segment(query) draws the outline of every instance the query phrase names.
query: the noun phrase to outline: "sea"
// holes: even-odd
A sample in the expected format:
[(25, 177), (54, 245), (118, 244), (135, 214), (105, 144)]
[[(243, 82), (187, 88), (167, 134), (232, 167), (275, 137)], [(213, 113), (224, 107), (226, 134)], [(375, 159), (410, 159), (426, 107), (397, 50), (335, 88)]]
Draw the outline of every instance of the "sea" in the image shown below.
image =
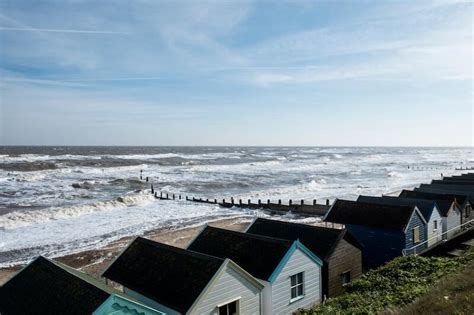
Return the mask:
[[(101, 247), (126, 236), (141, 235), (150, 230), (190, 226), (224, 218), (245, 218), (249, 220), (256, 216), (271, 216), (267, 211), (241, 208), (222, 208), (217, 205), (188, 202), (184, 196), (217, 199), (270, 200), (275, 202), (279, 199), (286, 204), (289, 199), (311, 203), (315, 198), (319, 204), (336, 198), (355, 199), (359, 194), (376, 195), (392, 193), (426, 183), (442, 176), (463, 173), (456, 168), (472, 167), (474, 163), (473, 148), (357, 147), (84, 147), (39, 146), (25, 147), (0, 146), (0, 268), (23, 263), (38, 255), (53, 257)], [(150, 193), (151, 183), (156, 191), (183, 196), (182, 200), (157, 200)], [(290, 213), (284, 215), (287, 220), (300, 221), (308, 219)]]

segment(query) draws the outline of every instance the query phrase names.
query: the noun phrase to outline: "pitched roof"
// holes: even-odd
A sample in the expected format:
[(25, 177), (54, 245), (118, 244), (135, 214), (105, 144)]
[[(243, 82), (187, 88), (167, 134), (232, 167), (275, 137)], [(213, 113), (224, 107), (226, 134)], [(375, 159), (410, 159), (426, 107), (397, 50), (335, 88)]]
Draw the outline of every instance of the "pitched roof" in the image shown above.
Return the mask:
[(90, 282), (83, 279), (85, 275), (80, 278), (59, 264), (40, 256), (28, 265), (7, 282), (0, 289), (0, 314), (31, 314), (33, 309), (35, 313), (48, 314), (90, 314), (96, 310), (103, 302), (109, 298), (111, 289), (100, 288)]
[(416, 206), (422, 214), (425, 220), (429, 220), (433, 211), (435, 206), (437, 205), (435, 201), (431, 200), (419, 199), (407, 198), (387, 196), (380, 197), (368, 196), (362, 196), (362, 195), (358, 197), (357, 202), (361, 202), (370, 203), (391, 205), (408, 206), (412, 206), (410, 207)]
[(163, 244), (139, 237), (135, 239), (115, 261), (108, 267), (103, 276), (145, 296), (159, 303), (182, 313), (186, 313), (215, 274), (223, 263), (223, 259)]
[(411, 190), (403, 190), (399, 195), (400, 197), (411, 198), (423, 199), (436, 200), (439, 206), (439, 200), (454, 201), (455, 199), (458, 203), (462, 204), (468, 199), (468, 195), (458, 194), (454, 194), (439, 192), (432, 192), (421, 190), (409, 191)]
[(223, 258), (228, 258), (234, 261), (252, 275), (257, 278), (264, 280), (268, 280), (291, 247), (293, 243), (287, 240), (278, 239), (264, 236), (249, 234), (227, 230), (209, 226), (206, 226), (188, 247), (188, 249)]
[(408, 206), (386, 205), (371, 203), (367, 203), (337, 199), (329, 210), (324, 219), (326, 221), (344, 224), (351, 224), (375, 227), (385, 229), (404, 230), (410, 219), (415, 207)]
[(438, 208), (440, 211), (441, 216), (446, 217), (447, 217), (451, 208), (454, 203), (456, 203), (455, 201), (447, 200), (437, 200), (436, 203), (437, 201)]
[(313, 226), (306, 224), (301, 224), (261, 218), (257, 218), (251, 225), (246, 232), (247, 233), (273, 237), (284, 239), (292, 241), (299, 239), (303, 244), (315, 254), (323, 259), (328, 257), (330, 255), (340, 239), (346, 238), (349, 243), (362, 250), (362, 247), (348, 231), (344, 229), (337, 229)]
[(474, 179), (463, 179), (444, 178), (441, 180), (433, 180), (432, 179), (431, 184), (452, 185), (474, 185)]
[(474, 185), (455, 185), (435, 184), (421, 184), (419, 189), (430, 189), (435, 190), (446, 191), (450, 193), (459, 193), (473, 195), (474, 193)]

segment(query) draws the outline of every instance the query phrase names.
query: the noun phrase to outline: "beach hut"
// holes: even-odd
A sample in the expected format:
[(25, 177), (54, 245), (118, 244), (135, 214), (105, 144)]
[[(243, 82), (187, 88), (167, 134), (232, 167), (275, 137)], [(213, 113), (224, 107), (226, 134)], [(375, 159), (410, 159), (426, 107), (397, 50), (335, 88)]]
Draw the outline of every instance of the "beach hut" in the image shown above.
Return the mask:
[(217, 314), (221, 315), (242, 314), (259, 314), (261, 307), (261, 293), (263, 285), (230, 259), (223, 259), (163, 244), (139, 237), (132, 242), (103, 273), (103, 277), (121, 285), (125, 293), (141, 302), (167, 314)]
[(43, 314), (112, 315), (138, 314), (147, 315), (161, 315), (165, 314), (136, 301), (99, 281), (75, 269), (43, 257), (38, 257), (20, 271), (0, 288), (0, 314), (6, 315), (29, 314)]
[(188, 249), (223, 258), (229, 258), (236, 262), (265, 285), (262, 294), (263, 314), (290, 314), (303, 307), (307, 308), (321, 301), (321, 268), (323, 264), (320, 259), (299, 241), (291, 241), (258, 235), (249, 234), (206, 226), (202, 230), (189, 245)]
[(330, 222), (344, 224), (346, 228), (363, 246), (363, 267), (370, 268), (376, 267), (398, 256), (405, 254), (412, 254), (420, 251), (426, 248), (426, 221), (416, 206), (381, 205), (381, 204), (357, 202), (337, 199), (333, 204), (324, 218), (325, 221)]
[[(445, 196), (451, 200), (455, 200), (460, 207), (461, 213), (461, 224), (465, 223), (474, 219), (474, 213), (472, 210), (472, 205), (474, 202), (474, 193), (463, 191), (448, 189), (444, 189), (437, 187), (436, 188), (425, 186), (421, 188), (416, 188), (413, 190), (417, 193), (426, 193), (441, 196), (441, 195)], [(455, 197), (454, 199), (451, 197)]]
[(427, 223), (427, 244), (429, 248), (443, 239), (443, 222), (444, 224), (443, 217), (437, 204), (436, 201), (430, 200), (407, 198), (387, 196), (380, 197), (368, 196), (359, 196), (357, 200), (359, 202), (393, 205), (408, 206), (416, 206), (423, 216)]
[[(470, 207), (469, 199), (465, 196), (455, 195), (449, 195), (430, 193), (419, 191), (413, 191), (403, 190), (400, 195), (406, 198), (424, 199), (431, 200), (435, 200), (441, 213), (442, 218), (443, 238), (448, 238), (458, 231), (460, 224), (463, 223), (463, 213), (468, 213), (471, 211), (467, 208)], [(457, 202), (461, 200), (461, 205)], [(469, 218), (468, 214), (467, 218)]]
[(362, 245), (345, 229), (336, 229), (296, 223), (260, 218), (256, 218), (246, 231), (246, 233), (255, 234), (279, 238), (293, 241), (298, 240), (316, 255), (321, 258), (323, 262), (322, 273), (322, 292), (324, 297), (334, 297), (344, 292), (344, 286), (352, 280), (360, 276), (362, 272)]

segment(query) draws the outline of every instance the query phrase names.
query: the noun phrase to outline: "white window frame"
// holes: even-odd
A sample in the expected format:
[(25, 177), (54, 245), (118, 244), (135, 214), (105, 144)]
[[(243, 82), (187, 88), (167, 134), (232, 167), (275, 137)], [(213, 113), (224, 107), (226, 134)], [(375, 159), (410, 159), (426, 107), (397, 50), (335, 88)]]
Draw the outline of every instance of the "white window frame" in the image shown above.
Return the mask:
[(240, 301), (241, 297), (239, 297), (219, 304), (215, 307), (217, 307), (217, 314), (219, 314), (219, 309), (224, 306), (228, 306), (227, 305), (235, 302), (236, 304), (236, 314), (238, 315), (242, 314), (240, 312)]
[[(297, 273), (289, 277), (290, 283), (290, 303), (292, 303), (302, 299), (305, 297), (305, 284), (304, 286), (305, 280), (305, 275), (303, 271), (298, 273)], [(299, 274), (301, 274), (301, 281), (299, 284), (297, 281), (295, 285), (291, 285), (291, 279), (294, 277), (296, 277), (296, 282)], [(296, 289), (296, 293), (298, 293), (298, 287), (301, 287), (301, 295), (295, 296), (297, 297), (292, 297), (292, 289)]]

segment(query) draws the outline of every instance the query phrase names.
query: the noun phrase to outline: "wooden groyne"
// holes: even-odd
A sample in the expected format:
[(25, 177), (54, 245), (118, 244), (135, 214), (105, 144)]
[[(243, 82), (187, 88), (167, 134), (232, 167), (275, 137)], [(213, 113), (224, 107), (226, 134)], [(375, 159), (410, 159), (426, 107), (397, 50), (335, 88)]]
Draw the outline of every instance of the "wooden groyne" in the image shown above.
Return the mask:
[(200, 198), (185, 196), (178, 194), (165, 193), (156, 191), (151, 184), (151, 193), (154, 195), (156, 199), (165, 200), (185, 200), (191, 202), (213, 204), (215, 204), (225, 208), (230, 208), (234, 207), (250, 209), (258, 209), (276, 212), (291, 212), (316, 216), (323, 216), (331, 206), (328, 199), (325, 204), (317, 204), (317, 200), (312, 200), (312, 204), (306, 204), (304, 200), (300, 200), (298, 204), (293, 203), (293, 200), (288, 200), (288, 204), (283, 204), (280, 199), (276, 204), (267, 199), (264, 203), (260, 199), (253, 203), (251, 199), (244, 200), (240, 199), (237, 200), (231, 197), (230, 199)]
[[(271, 202), (269, 198), (264, 202), (259, 198), (256, 203), (249, 199), (245, 201), (241, 199), (236, 199), (232, 197), (230, 199), (204, 198), (197, 198), (192, 196), (170, 193), (165, 193), (161, 191), (156, 191), (153, 184), (150, 184), (150, 190), (156, 199), (163, 200), (185, 200), (191, 202), (213, 204), (215, 204), (225, 208), (230, 208), (234, 207), (250, 209), (258, 209), (276, 212), (291, 212), (313, 216), (324, 216), (330, 207), (329, 199), (326, 199), (325, 204), (318, 204), (316, 199), (313, 199), (310, 204), (305, 203), (305, 200), (301, 199), (298, 203), (294, 203), (292, 199), (289, 199), (287, 204), (283, 204), (280, 198), (277, 203)], [(143, 177), (143, 171), (140, 171), (140, 179), (147, 183), (151, 183), (150, 177)]]

